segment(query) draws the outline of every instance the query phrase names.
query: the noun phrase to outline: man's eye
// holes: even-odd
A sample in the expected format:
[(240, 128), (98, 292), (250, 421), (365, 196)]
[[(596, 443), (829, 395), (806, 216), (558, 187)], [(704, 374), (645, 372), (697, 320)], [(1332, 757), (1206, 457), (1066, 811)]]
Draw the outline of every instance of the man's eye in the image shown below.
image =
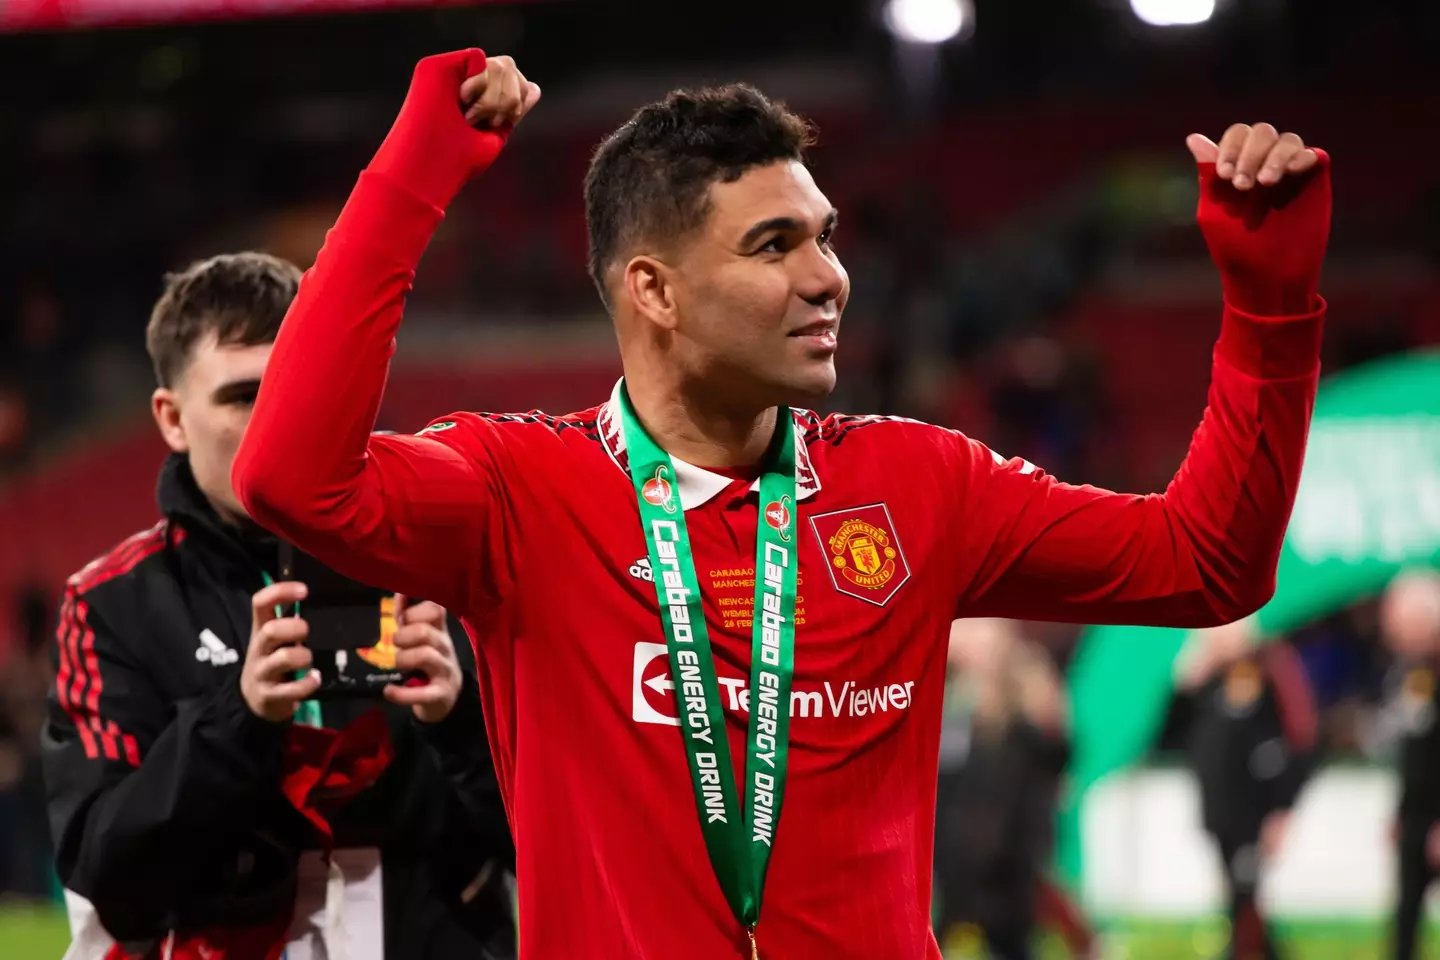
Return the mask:
[(757, 252), (766, 253), (777, 253), (784, 254), (788, 249), (788, 245), (785, 239), (780, 236), (776, 236), (767, 241), (759, 248)]
[(239, 406), (253, 406), (258, 396), (258, 390), (246, 390), (238, 393), (232, 396), (230, 400), (231, 404)]
[(825, 230), (818, 238), (818, 242), (822, 248), (831, 249), (833, 242), (833, 230)]

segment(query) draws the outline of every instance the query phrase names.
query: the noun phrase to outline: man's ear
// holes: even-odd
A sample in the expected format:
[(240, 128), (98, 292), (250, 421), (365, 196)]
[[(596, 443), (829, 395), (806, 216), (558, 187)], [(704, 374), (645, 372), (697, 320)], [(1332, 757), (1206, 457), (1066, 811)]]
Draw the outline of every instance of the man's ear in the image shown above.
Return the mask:
[(636, 313), (648, 321), (665, 330), (674, 330), (678, 324), (678, 306), (676, 301), (673, 272), (667, 265), (653, 257), (642, 255), (633, 258), (625, 265), (622, 278), (622, 294), (630, 299)]
[(174, 390), (160, 386), (151, 395), (151, 411), (161, 435), (167, 445), (173, 452), (184, 454), (189, 452), (187, 439), (180, 415), (180, 403)]

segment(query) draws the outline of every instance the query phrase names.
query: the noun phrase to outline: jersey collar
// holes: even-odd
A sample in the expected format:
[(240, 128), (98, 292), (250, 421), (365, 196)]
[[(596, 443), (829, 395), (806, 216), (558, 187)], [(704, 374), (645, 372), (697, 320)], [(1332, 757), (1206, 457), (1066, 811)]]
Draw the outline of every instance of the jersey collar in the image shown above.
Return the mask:
[[(681, 507), (686, 511), (704, 505), (733, 483), (733, 479), (672, 457)], [(624, 378), (615, 384), (609, 399), (600, 409), (598, 419), (601, 440), (613, 463), (628, 475), (629, 469), (625, 440), (619, 415), (619, 392)], [(792, 427), (796, 432), (796, 497), (802, 501), (819, 492), (821, 484), (808, 452), (803, 427), (792, 410)], [(759, 479), (750, 485), (750, 490), (759, 491)]]

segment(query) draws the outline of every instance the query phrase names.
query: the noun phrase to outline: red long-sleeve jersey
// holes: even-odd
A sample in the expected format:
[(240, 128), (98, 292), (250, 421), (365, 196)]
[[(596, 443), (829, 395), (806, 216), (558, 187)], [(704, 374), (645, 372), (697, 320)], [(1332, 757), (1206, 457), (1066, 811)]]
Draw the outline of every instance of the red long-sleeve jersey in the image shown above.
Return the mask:
[[(412, 271), (442, 213), (379, 175), (364, 174), (284, 322), (234, 471), (236, 489), (256, 520), (348, 575), (444, 603), (461, 614), (475, 642), (488, 728), (517, 843), (522, 954), (531, 960), (737, 958), (750, 950), (710, 868), (695, 809), (646, 549), (613, 401), (571, 416), (451, 414), (415, 436), (371, 436)], [(1297, 482), (1317, 377), (1322, 308), (1311, 316), (1264, 320), (1225, 309), (1208, 406), (1185, 463), (1164, 495), (1134, 496), (1060, 483), (1024, 460), (1004, 458), (957, 432), (907, 420), (796, 413), (800, 578), (791, 718), (791, 768), (757, 933), (762, 955), (788, 958), (939, 958), (929, 921), (933, 816), (946, 637), (952, 617), (974, 615), (1196, 626), (1232, 621), (1268, 599)], [(693, 544), (737, 772), (743, 767), (757, 502), (752, 484), (677, 463), (678, 486)]]

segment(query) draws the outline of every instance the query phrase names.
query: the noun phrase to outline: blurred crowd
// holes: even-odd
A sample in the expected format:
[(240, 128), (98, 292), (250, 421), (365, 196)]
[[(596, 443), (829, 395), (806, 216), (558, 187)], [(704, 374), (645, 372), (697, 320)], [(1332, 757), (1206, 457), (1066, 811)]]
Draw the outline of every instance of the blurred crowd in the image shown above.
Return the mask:
[[(1175, 697), (1155, 754), (1189, 768), (1199, 790), (1201, 825), (1215, 844), (1227, 888), (1227, 955), (1234, 960), (1267, 960), (1288, 955), (1260, 909), (1263, 877), (1285, 842), (1292, 810), (1320, 764), (1362, 759), (1396, 770), (1401, 788), (1391, 830), (1399, 874), (1389, 956), (1409, 960), (1420, 955), (1422, 906), (1431, 883), (1440, 873), (1440, 686), (1440, 571), (1417, 567), (1398, 574), (1381, 594), (1287, 636), (1262, 639), (1252, 619), (1193, 634), (1175, 665)], [(1082, 911), (1053, 878), (1054, 824), (1070, 753), (1068, 708), (1060, 667), (1068, 651), (1048, 625), (995, 620), (956, 621), (950, 640), (950, 680), (941, 753), (936, 832), (936, 929), (950, 956), (1026, 960), (1042, 930), (1060, 939), (1073, 957), (1095, 956), (1099, 939)]]

